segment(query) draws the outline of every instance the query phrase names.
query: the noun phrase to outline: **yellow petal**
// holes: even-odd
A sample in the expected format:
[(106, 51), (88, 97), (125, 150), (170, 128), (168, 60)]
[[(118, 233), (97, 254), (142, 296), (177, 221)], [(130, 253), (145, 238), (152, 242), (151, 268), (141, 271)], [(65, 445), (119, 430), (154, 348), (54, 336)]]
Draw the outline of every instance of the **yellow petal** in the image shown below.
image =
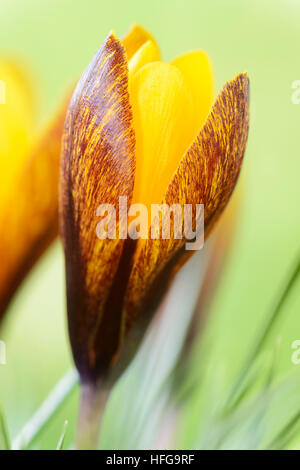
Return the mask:
[[(180, 164), (169, 185), (162, 202), (171, 206), (175, 203), (182, 205), (187, 204), (204, 204), (205, 239), (207, 238), (228, 202), (236, 184), (243, 158), (248, 132), (249, 100), (249, 82), (247, 74), (241, 74), (227, 82), (221, 91), (204, 126), (191, 147), (181, 160)], [(125, 331), (128, 331), (134, 322), (138, 312), (149, 310), (153, 302), (153, 283), (163, 290), (163, 281), (169, 278), (174, 267), (184, 259), (186, 260), (192, 253), (184, 250), (185, 239), (151, 239), (149, 232), (149, 239), (137, 241), (140, 247), (130, 277), (125, 302), (126, 308)]]
[(151, 62), (155, 62), (160, 60), (160, 53), (156, 43), (151, 40), (149, 40), (143, 44), (132, 57), (129, 62), (128, 67), (129, 65), (129, 80), (131, 80), (134, 75), (145, 65)]
[(0, 103), (0, 174), (2, 175), (0, 183), (0, 212), (1, 210), (1, 203), (14, 181), (16, 174), (25, 160), (34, 136), (34, 116), (35, 118), (32, 92), (27, 74), (23, 68), (13, 62), (5, 61), (0, 61), (1, 98)]
[(194, 105), (196, 109), (195, 114), (197, 117), (195, 124), (196, 129), (199, 130), (207, 117), (213, 103), (214, 95), (214, 76), (210, 60), (206, 53), (200, 50), (187, 53), (176, 58), (171, 63), (181, 71), (184, 77), (186, 86), (191, 94)]
[(135, 185), (133, 201), (137, 203), (144, 204), (148, 207), (152, 204), (161, 202), (167, 186), (183, 155), (196, 136), (193, 125), (195, 117), (191, 98), (185, 87), (183, 77), (180, 71), (174, 66), (159, 62), (155, 62), (142, 67), (138, 73), (133, 77), (131, 89), (131, 100), (133, 109), (134, 123), (136, 138), (136, 170)]
[[(66, 261), (67, 303), (71, 344), (75, 361), (83, 381), (89, 381), (97, 378), (109, 365), (119, 345), (120, 323), (119, 310), (110, 304), (109, 292), (117, 272), (124, 244), (123, 239), (98, 239), (96, 231), (99, 222), (97, 208), (102, 204), (110, 204), (118, 208), (119, 196), (127, 196), (130, 205), (134, 182), (134, 135), (128, 91), (128, 70), (125, 52), (119, 40), (111, 33), (98, 51), (83, 75), (74, 93), (66, 120), (63, 144), (61, 179), (61, 210), (60, 221)], [(114, 294), (111, 302), (118, 302), (119, 296)], [(117, 229), (120, 222), (117, 211), (116, 215)]]
[(19, 284), (38, 258), (56, 236), (58, 232), (58, 179), (62, 132), (67, 106), (66, 101), (41, 137), (34, 149), (27, 155), (15, 170), (14, 179), (6, 192), (5, 198), (1, 200), (0, 221), (1, 230), (0, 235), (0, 317), (2, 316), (6, 307)]
[(125, 48), (126, 53), (128, 62), (132, 57), (143, 44), (149, 40), (156, 44), (154, 37), (145, 29), (139, 25), (133, 25), (129, 32), (125, 36), (122, 40), (122, 43)]

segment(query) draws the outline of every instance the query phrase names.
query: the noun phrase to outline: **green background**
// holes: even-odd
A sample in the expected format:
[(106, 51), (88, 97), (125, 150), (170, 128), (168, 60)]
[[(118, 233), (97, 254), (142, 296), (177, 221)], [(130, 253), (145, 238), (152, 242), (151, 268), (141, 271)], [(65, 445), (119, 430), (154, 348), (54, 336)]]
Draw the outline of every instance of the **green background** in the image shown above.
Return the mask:
[[(202, 48), (210, 55), (215, 72), (217, 90), (230, 78), (240, 71), (248, 71), (251, 84), (250, 111), (250, 133), (243, 171), (244, 198), (232, 252), (210, 312), (209, 334), (212, 345), (209, 362), (205, 354), (197, 356), (194, 367), (201, 363), (223, 369), (223, 384), (230, 383), (265, 320), (265, 316), (300, 249), (299, 231), (300, 173), (300, 105), (291, 104), (292, 82), (300, 79), (300, 2), (289, 0), (212, 0), (208, 1), (194, 0), (116, 0), (112, 2), (96, 0), (0, 0), (0, 55), (19, 57), (30, 66), (36, 89), (40, 123), (45, 123), (70, 85), (77, 79), (111, 28), (121, 37), (133, 23), (140, 23), (151, 31), (157, 39), (166, 60), (191, 49)], [(7, 343), (7, 366), (0, 366), (0, 399), (3, 403), (12, 435), (16, 434), (72, 362), (66, 333), (63, 260), (60, 244), (56, 241), (24, 283), (9, 310), (5, 327), (0, 336)], [(299, 285), (286, 303), (283, 317), (272, 336), (272, 343), (279, 336), (281, 340), (276, 372), (280, 377), (290, 371), (300, 374), (300, 370), (291, 361), (291, 342), (300, 338)], [(76, 417), (77, 393), (36, 445), (45, 448), (55, 447), (64, 419), (68, 418), (72, 430)], [(195, 389), (194, 396), (186, 408), (179, 447), (192, 445), (192, 431), (191, 420), (198, 420)], [(130, 430), (126, 421), (120, 424), (111, 419), (107, 424), (107, 434), (126, 435)], [(126, 446), (126, 438), (121, 442), (112, 437), (111, 445)], [(71, 441), (71, 430), (67, 438)]]

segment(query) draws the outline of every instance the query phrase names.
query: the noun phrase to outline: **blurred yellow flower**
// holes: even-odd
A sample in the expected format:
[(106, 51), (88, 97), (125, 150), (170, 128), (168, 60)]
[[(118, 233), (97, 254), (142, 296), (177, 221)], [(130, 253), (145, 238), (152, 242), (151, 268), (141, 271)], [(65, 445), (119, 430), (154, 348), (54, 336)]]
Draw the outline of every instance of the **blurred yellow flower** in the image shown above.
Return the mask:
[(0, 190), (0, 257), (1, 261), (0, 270), (0, 320), (17, 287), (30, 268), (57, 234), (58, 206), (58, 184), (59, 162), (62, 130), (67, 105), (66, 102), (42, 135), (36, 138), (36, 124), (33, 85), (26, 71), (21, 65), (11, 61), (0, 60), (0, 77), (5, 93), (4, 100), (0, 106), (0, 173), (1, 177)]

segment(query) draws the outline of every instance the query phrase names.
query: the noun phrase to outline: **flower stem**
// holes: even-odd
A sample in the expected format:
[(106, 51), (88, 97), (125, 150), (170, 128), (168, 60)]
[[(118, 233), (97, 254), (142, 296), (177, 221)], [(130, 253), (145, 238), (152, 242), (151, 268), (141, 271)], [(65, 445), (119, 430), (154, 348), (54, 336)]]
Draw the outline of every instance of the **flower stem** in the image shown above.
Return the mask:
[(101, 384), (82, 384), (81, 393), (81, 398), (77, 430), (76, 439), (76, 449), (85, 450), (97, 449), (101, 424), (105, 408), (109, 394), (109, 389), (102, 381)]

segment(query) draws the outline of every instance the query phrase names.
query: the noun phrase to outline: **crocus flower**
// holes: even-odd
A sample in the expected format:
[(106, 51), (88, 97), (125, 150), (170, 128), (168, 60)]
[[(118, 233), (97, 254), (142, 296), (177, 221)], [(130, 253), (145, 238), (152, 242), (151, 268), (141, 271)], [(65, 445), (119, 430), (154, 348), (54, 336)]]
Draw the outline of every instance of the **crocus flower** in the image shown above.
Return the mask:
[(0, 319), (19, 284), (38, 258), (58, 233), (58, 180), (61, 140), (63, 125), (67, 104), (65, 103), (42, 134), (37, 139), (33, 86), (23, 67), (12, 61), (0, 60), (1, 99), (0, 110), (0, 163), (1, 173), (0, 196), (0, 223), (1, 227), (0, 238)]
[[(170, 239), (139, 239), (134, 242), (124, 237), (97, 239), (97, 207), (103, 203), (118, 207), (120, 197), (126, 196), (128, 202), (142, 203), (146, 206), (156, 203), (204, 205), (205, 236), (209, 235), (229, 200), (237, 181), (245, 149), (248, 131), (248, 75), (241, 73), (226, 83), (213, 104), (214, 79), (209, 59), (203, 51), (195, 51), (179, 57), (169, 64), (161, 60), (158, 47), (152, 37), (140, 27), (135, 27), (122, 42), (113, 33), (109, 34), (80, 79), (71, 101), (65, 124), (61, 173), (61, 229), (66, 261), (67, 305), (70, 337), (73, 355), (83, 383), (87, 387), (100, 382), (127, 352), (127, 339), (141, 337), (147, 323), (173, 275), (193, 252), (184, 250), (185, 238), (177, 239), (173, 233)], [(117, 216), (117, 229), (124, 226), (124, 215)]]

